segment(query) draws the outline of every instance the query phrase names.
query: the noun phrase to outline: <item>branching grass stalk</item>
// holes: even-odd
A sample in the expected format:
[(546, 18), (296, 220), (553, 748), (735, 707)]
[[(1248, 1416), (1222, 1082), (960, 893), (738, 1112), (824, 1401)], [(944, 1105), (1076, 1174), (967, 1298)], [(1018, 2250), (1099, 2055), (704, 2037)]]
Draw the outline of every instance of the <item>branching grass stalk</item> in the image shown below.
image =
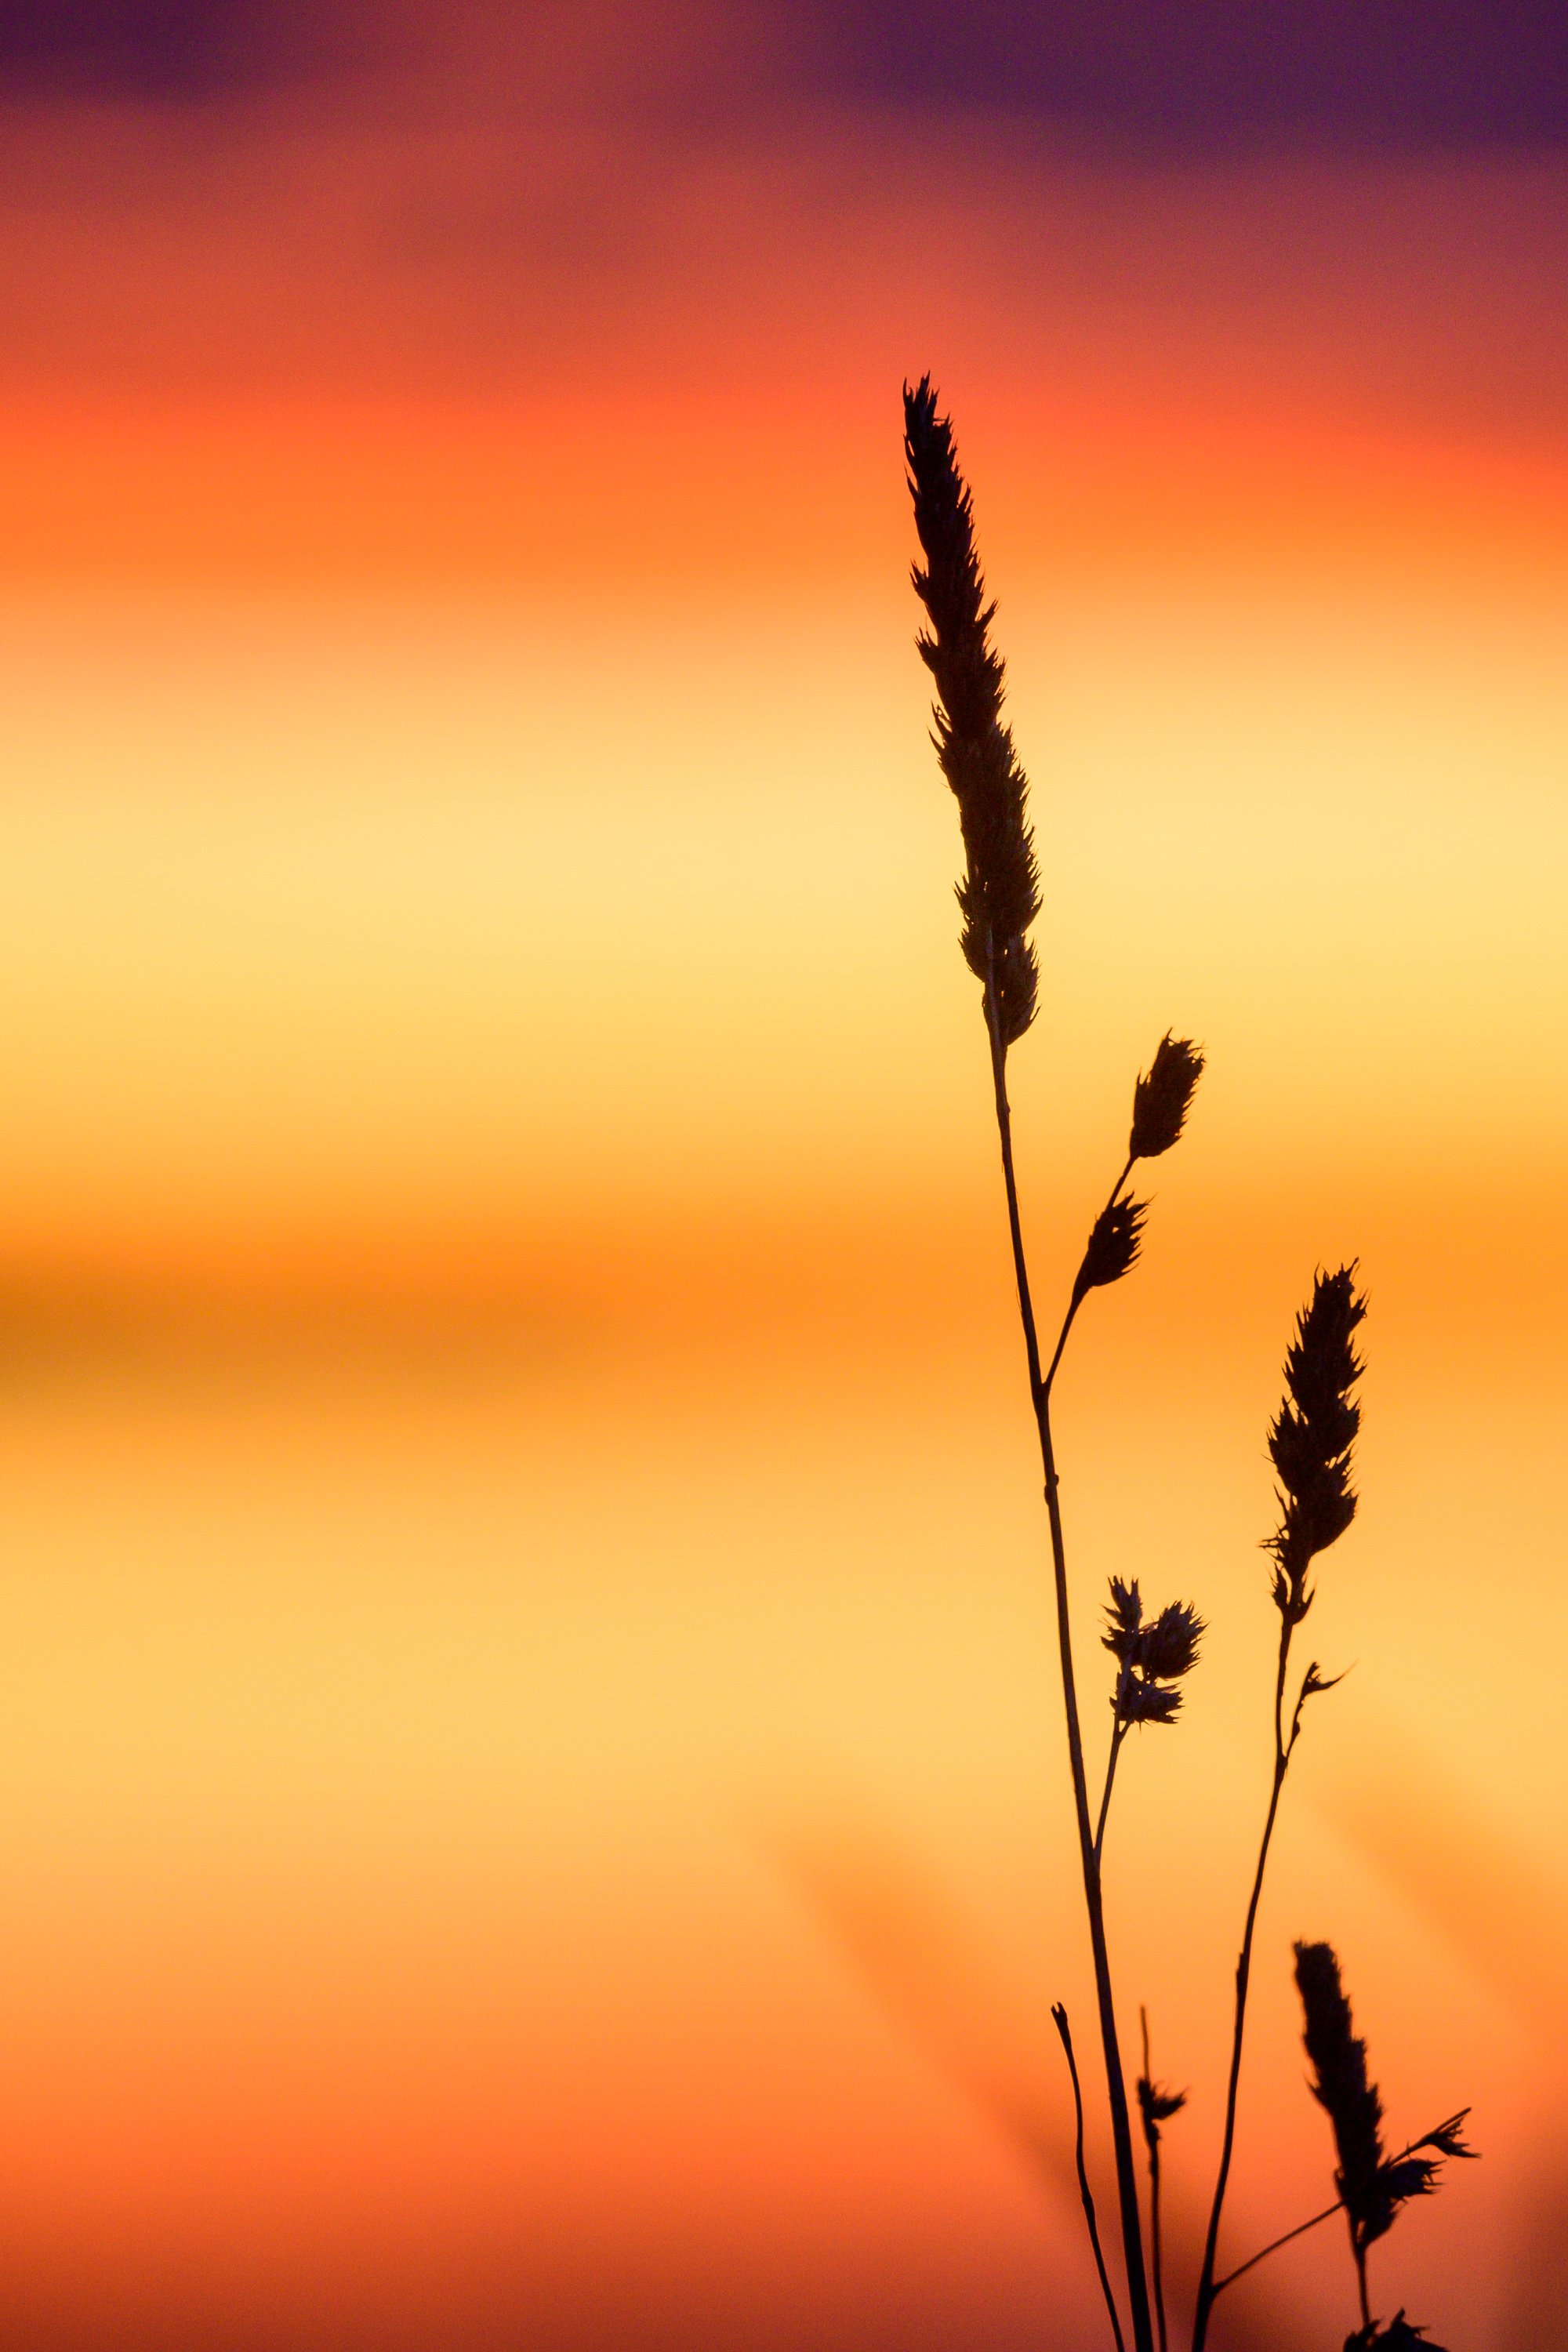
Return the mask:
[[(1123, 2247), (1135, 2352), (1154, 2352), (1129, 2107), (1119, 2043), (1104, 1921), (1100, 1865), (1091, 1824), (1073, 1660), (1065, 1544), (1047, 1384), (1043, 1378), (1019, 1211), (1005, 1076), (1005, 1048), (989, 987), (985, 1004), (991, 1037), (994, 1091), (1017, 1294), (1041, 1456), (1051, 1545), (1058, 1642), (1069, 1763), (1110, 2116)], [(1067, 1324), (1054, 1361), (1059, 1361)]]
[[(1098, 1873), (1101, 1864), (1106, 1826), (1120, 1753), (1129, 1727), (1122, 1706), (1131, 1677), (1131, 1664), (1124, 1664), (1120, 1674), (1111, 1740), (1108, 1755), (1106, 1774), (1092, 1841), (1093, 1860)], [(1079, 1307), (1088, 1292), (1075, 1285), (1048, 1366), (1040, 1384), (1047, 1416), (1053, 1384)], [(1118, 1202), (1136, 1164), (1134, 1157), (1129, 1156), (1106, 1202), (1108, 1211)], [(1163, 2347), (1163, 2331), (1162, 2324), (1162, 2352)]]
[[(1047, 1401), (1071, 1330), (1087, 1291), (1075, 1286), (1042, 1384)], [(1136, 1160), (1130, 1156), (1106, 1202), (1108, 1210), (1116, 1204), (1130, 1179)]]
[[(1039, 968), (1030, 934), (1042, 901), (1026, 781), (1004, 711), (1005, 664), (989, 634), (994, 617), (975, 543), (972, 493), (958, 466), (952, 427), (928, 376), (904, 389), (905, 455), (921, 553), (910, 580), (927, 617), (916, 644), (935, 687), (931, 741), (957, 807), (965, 868), (957, 888), (962, 957), (982, 988), (1014, 1265), (1048, 1520), (1065, 1724), (1108, 2095), (1134, 2352), (1155, 2352), (1141, 2207), (1105, 1932), (1101, 1869), (1110, 1808), (1127, 1729), (1175, 1723), (1206, 1628), (1196, 1607), (1179, 1600), (1148, 1611), (1137, 1575), (1110, 1574), (1102, 1644), (1118, 1660), (1111, 1734), (1098, 1813), (1092, 1830), (1073, 1657), (1065, 1544), (1050, 1410), (1053, 1384), (1083, 1299), (1123, 1279), (1138, 1261), (1149, 1204), (1128, 1189), (1134, 1167), (1169, 1152), (1180, 1139), (1205, 1058), (1200, 1045), (1168, 1030), (1134, 1087), (1126, 1163), (1089, 1235), (1048, 1364), (1043, 1370), (1021, 1225), (1006, 1078), (1007, 1050), (1026, 1034), (1038, 1010)], [(1385, 2327), (1370, 2320), (1365, 2254), (1408, 2200), (1429, 2193), (1447, 2158), (1470, 2156), (1460, 2137), (1461, 2112), (1394, 2159), (1383, 2154), (1380, 2105), (1331, 1945), (1298, 1941), (1295, 1964), (1317, 2098), (1334, 2124), (1339, 2200), (1215, 2282), (1217, 2243), (1233, 2157), (1252, 1961), (1261, 1898), (1282, 1792), (1308, 1699), (1333, 1686), (1312, 1662), (1288, 1708), (1293, 1633), (1312, 1605), (1312, 1563), (1347, 1530), (1357, 1512), (1352, 1458), (1362, 1416), (1353, 1393), (1363, 1370), (1353, 1338), (1366, 1312), (1352, 1263), (1317, 1276), (1285, 1358), (1286, 1395), (1268, 1433), (1281, 1517), (1267, 1544), (1280, 1627), (1274, 1691), (1272, 1777), (1235, 1975), (1235, 2005), (1221, 2148), (1197, 2290), (1192, 2352), (1203, 2352), (1216, 2295), (1267, 2255), (1342, 2208), (1350, 2222), (1363, 2324), (1348, 2352), (1409, 2352), (1427, 2340), (1399, 2314)], [(1146, 2016), (1137, 2099), (1149, 2162), (1153, 2303), (1160, 2352), (1168, 2352), (1161, 2254), (1159, 2127), (1182, 2110), (1187, 2097), (1150, 2079)], [(1079, 2188), (1117, 2352), (1126, 2350), (1087, 2178), (1082, 2091), (1064, 2010), (1053, 2009), (1073, 2084)]]
[(1366, 1311), (1350, 1265), (1315, 1277), (1312, 1297), (1300, 1317), (1286, 1359), (1286, 1397), (1269, 1430), (1268, 1451), (1279, 1483), (1280, 1525), (1266, 1547), (1274, 1560), (1273, 1599), (1281, 1619), (1273, 1709), (1274, 1757), (1270, 1790), (1236, 1973), (1235, 2011), (1220, 2158), (1207, 2227), (1194, 2313), (1193, 2352), (1203, 2352), (1214, 2300), (1218, 2237), (1233, 2153), (1254, 1938), (1266, 1870), (1282, 1791), (1308, 1699), (1332, 1686), (1313, 1661), (1304, 1675), (1286, 1729), (1286, 1691), (1293, 1634), (1313, 1603), (1309, 1577), (1314, 1559), (1337, 1540), (1353, 1520), (1357, 1502), (1351, 1476), (1352, 1451), (1361, 1415), (1352, 1393), (1363, 1370), (1352, 1341)]

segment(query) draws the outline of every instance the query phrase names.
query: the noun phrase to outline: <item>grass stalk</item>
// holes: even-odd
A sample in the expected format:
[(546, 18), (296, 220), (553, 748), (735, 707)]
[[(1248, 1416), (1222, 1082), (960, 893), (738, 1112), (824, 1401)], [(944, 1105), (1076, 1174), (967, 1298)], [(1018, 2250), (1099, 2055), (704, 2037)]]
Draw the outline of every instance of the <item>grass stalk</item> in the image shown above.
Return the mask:
[[(1142, 2064), (1140, 2090), (1144, 2119), (1144, 2132), (1150, 2183), (1150, 2229), (1152, 2280), (1160, 2352), (1167, 2352), (1167, 2326), (1163, 2294), (1161, 2219), (1161, 2137), (1157, 2120), (1163, 2104), (1157, 2100), (1152, 2077), (1147, 2010), (1140, 2007)], [(1109, 1800), (1110, 1778), (1108, 1774), (1107, 1803)]]
[(1072, 1650), (1066, 1552), (1047, 1384), (1043, 1378), (1019, 1210), (1005, 1079), (1005, 1046), (988, 989), (987, 1012), (991, 1036), (994, 1090), (1017, 1294), (1040, 1450), (1049, 1528), (1068, 1748), (1111, 2126), (1124, 2259), (1135, 2352), (1154, 2352), (1130, 2113), (1120, 2049), (1104, 1921), (1100, 1864), (1091, 1826)]
[[(1104, 1837), (1119, 1757), (1128, 1727), (1119, 1708), (1113, 1729), (1100, 1804), (1093, 1841), (1097, 1864), (1102, 1861)], [(1119, 1683), (1119, 1699), (1121, 1686), (1131, 1681), (1130, 1673), (1124, 1668)]]
[(1270, 1792), (1247, 1908), (1235, 1979), (1235, 2005), (1221, 2153), (1205, 2237), (1193, 2330), (1193, 2352), (1203, 2352), (1215, 2294), (1215, 2274), (1219, 2231), (1233, 2154), (1255, 1931), (1268, 1860), (1293, 1741), (1287, 1741), (1284, 1727), (1284, 1697), (1294, 1625), (1288, 1616), (1281, 1624), (1274, 1703), (1274, 1759)]
[(1063, 2046), (1071, 2082), (1075, 2114), (1075, 2160), (1079, 2189), (1097, 2270), (1110, 2322), (1117, 2352), (1126, 2352), (1121, 2321), (1100, 2238), (1095, 2206), (1085, 2163), (1085, 2128), (1081, 2089), (1066, 2008), (1059, 2002), (1052, 2005), (1052, 2017)]
[[(1148, 2157), (1153, 2313), (1104, 1922), (1101, 1858), (1120, 1755), (1128, 1727), (1173, 1724), (1206, 1627), (1195, 1606), (1178, 1600), (1147, 1613), (1138, 1577), (1111, 1574), (1102, 1644), (1119, 1662), (1111, 1735), (1097, 1820), (1091, 1823), (1073, 1655), (1066, 1552), (1050, 1409), (1054, 1381), (1084, 1297), (1123, 1278), (1137, 1262), (1150, 1203), (1126, 1190), (1135, 1166), (1166, 1154), (1180, 1139), (1205, 1056), (1194, 1041), (1168, 1030), (1134, 1087), (1126, 1165), (1089, 1233), (1047, 1369), (1043, 1371), (1020, 1218), (1006, 1077), (1007, 1049), (1027, 1033), (1038, 1008), (1038, 962), (1029, 934), (1042, 901), (1026, 778), (1004, 712), (1005, 664), (989, 634), (996, 607), (988, 598), (974, 538), (973, 499), (929, 375), (904, 388), (904, 449), (921, 553), (910, 580), (927, 617), (916, 645), (935, 685), (931, 742), (957, 807), (966, 867), (958, 887), (963, 960), (981, 984), (1014, 1265), (1047, 1511), (1066, 1735), (1106, 2080), (1134, 2352), (1168, 2352), (1162, 2264), (1160, 2128), (1187, 2100), (1150, 2079), (1147, 2016), (1137, 2097)], [(1380, 2096), (1370, 2080), (1331, 1946), (1297, 1942), (1296, 1969), (1318, 2098), (1334, 2123), (1339, 2200), (1215, 2282), (1217, 2244), (1232, 2163), (1256, 1929), (1280, 1799), (1308, 1700), (1334, 1685), (1313, 1661), (1287, 1706), (1293, 1633), (1312, 1605), (1312, 1563), (1344, 1534), (1357, 1513), (1352, 1459), (1362, 1415), (1353, 1393), (1363, 1370), (1353, 1339), (1367, 1309), (1352, 1263), (1318, 1275), (1285, 1356), (1285, 1397), (1268, 1433), (1281, 1517), (1264, 1548), (1273, 1559), (1272, 1599), (1279, 1613), (1270, 1786), (1236, 1969), (1234, 2014), (1220, 2153), (1197, 2287), (1191, 2352), (1203, 2352), (1216, 2296), (1269, 2253), (1343, 2207), (1350, 2222), (1363, 2323), (1349, 2352), (1409, 2352), (1426, 2339), (1402, 2316), (1375, 2328), (1370, 2315), (1365, 2253), (1407, 2200), (1430, 2192), (1445, 2158), (1471, 2155), (1460, 2138), (1461, 2112), (1394, 2159), (1383, 2154)], [(1126, 2351), (1086, 2173), (1083, 2098), (1065, 2011), (1052, 2009), (1072, 2077), (1079, 2189), (1117, 2352)]]

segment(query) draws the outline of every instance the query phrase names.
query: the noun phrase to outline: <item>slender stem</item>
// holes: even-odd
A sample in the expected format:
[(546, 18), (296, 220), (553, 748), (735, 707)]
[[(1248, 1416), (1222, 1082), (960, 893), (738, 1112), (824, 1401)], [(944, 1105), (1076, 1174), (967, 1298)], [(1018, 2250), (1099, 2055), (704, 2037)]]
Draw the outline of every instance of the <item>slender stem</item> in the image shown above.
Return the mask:
[[(1167, 2329), (1163, 2298), (1160, 2201), (1160, 2134), (1158, 2123), (1147, 2107), (1144, 2112), (1144, 2127), (1150, 2179), (1151, 2258), (1154, 2303), (1159, 2341), (1159, 2352), (1167, 2352)], [(1140, 2006), (1143, 2081), (1152, 2093), (1152, 2075), (1146, 2008)]]
[(1061, 1326), (1050, 1362), (1040, 1386), (1041, 1394), (1047, 1399), (1081, 1300), (1080, 1297), (1074, 1297), (1070, 1302)]
[(1125, 2352), (1125, 2344), (1118, 2311), (1099, 2235), (1095, 2206), (1086, 2170), (1083, 2102), (1066, 2009), (1060, 2002), (1054, 2004), (1051, 2012), (1066, 2054), (1074, 2098), (1076, 2128), (1075, 2157), (1079, 2183), (1093, 2253), (1118, 2352)]
[[(1070, 1298), (1049, 1364), (1044, 1376), (1043, 1388), (1047, 1400), (1071, 1329), (1082, 1300), (1082, 1295), (1075, 1295)], [(1111, 1191), (1106, 1204), (1108, 1208), (1115, 1202), (1135, 1163), (1133, 1158), (1130, 1157)]]
[[(1107, 1818), (1119, 1754), (1127, 1728), (1119, 1715), (1113, 1728), (1112, 1738), (1108, 1757), (1106, 1776), (1094, 1838), (1094, 1851), (1097, 1865), (1100, 1863)], [(1125, 1669), (1121, 1679), (1126, 1680)]]
[(1369, 2299), (1366, 2258), (1366, 2252), (1352, 2223), (1352, 2241), (1356, 2263), (1361, 2316), (1363, 2331), (1370, 2331), (1372, 2324)]
[(1065, 1547), (1047, 1390), (1043, 1379), (1020, 1223), (1005, 1078), (1005, 1048), (997, 1025), (992, 989), (986, 989), (986, 1009), (991, 1035), (994, 1090), (1018, 1298), (1041, 1454), (1049, 1525), (1067, 1736), (1112, 2132), (1121, 2227), (1135, 2352), (1154, 2352), (1128, 2104), (1121, 2060), (1104, 1925), (1100, 1871), (1093, 1846), (1072, 1656)]
[(1214, 2281), (1221, 2216), (1234, 2147), (1236, 2119), (1254, 1936), (1268, 1857), (1290, 1752), (1284, 1730), (1284, 1696), (1293, 1624), (1288, 1616), (1282, 1618), (1274, 1706), (1275, 1755), (1270, 1793), (1236, 1974), (1235, 2015), (1221, 2156), (1206, 2234), (1195, 2309), (1192, 2352), (1203, 2352), (1215, 2290)]
[[(1119, 1674), (1112, 1738), (1108, 1755), (1107, 1770), (1093, 1842), (1097, 1866), (1101, 1860), (1107, 1817), (1121, 1746), (1128, 1728), (1121, 1712), (1131, 1678), (1130, 1666), (1124, 1664)], [(1042, 1385), (1047, 1399), (1082, 1297), (1075, 1294), (1070, 1301)], [(1112, 1188), (1107, 1205), (1114, 1204), (1136, 1161), (1130, 1156)]]
[(1167, 2352), (1167, 2333), (1163, 2288), (1160, 2203), (1160, 2166), (1159, 2145), (1157, 2140), (1150, 2151), (1152, 2264), (1154, 2299), (1160, 2352)]
[(1211, 2303), (1229, 2286), (1269, 2255), (1329, 2220), (1341, 2210), (1342, 2200), (1336, 2201), (1270, 2242), (1244, 2263), (1215, 2283), (1211, 2294)]

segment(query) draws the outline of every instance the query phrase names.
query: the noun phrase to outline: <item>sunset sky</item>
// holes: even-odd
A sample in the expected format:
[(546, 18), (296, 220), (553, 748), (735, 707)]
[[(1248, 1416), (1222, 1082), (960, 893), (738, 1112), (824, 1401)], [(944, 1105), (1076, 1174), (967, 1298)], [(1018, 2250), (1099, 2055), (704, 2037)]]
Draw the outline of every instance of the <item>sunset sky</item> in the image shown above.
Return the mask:
[[(1346, 1684), (1319, 1704), (1291, 1777), (1266, 1906), (1226, 2249), (1236, 2262), (1332, 2195), (1330, 2130), (1306, 2091), (1289, 1940), (1334, 1941), (1398, 2141), (1469, 2101), (1483, 2153), (1373, 2253), (1374, 2296), (1468, 2352), (1535, 2352), (1568, 2327), (1560, 1971), (1568, 1916), (1563, 1719), (1568, 793), (1568, 23), (1541, 5), (1032, 0), (281, 5), (247, 0), (0, 0), (0, 695), (9, 741), (0, 891), (0, 2322), (18, 2351), (1076, 2352), (1104, 2336), (1070, 2172), (1070, 2107), (1047, 2011), (1064, 1999), (1095, 2062), (1040, 1505), (975, 990), (956, 951), (957, 823), (928, 743), (899, 387), (931, 370), (970, 476), (1043, 867), (1042, 1016), (1011, 1064), (1027, 1231), (1042, 1299), (1059, 1300), (1121, 1152), (1133, 1079), (1167, 1026), (1204, 1040), (1210, 1065), (1132, 1281), (1091, 1301), (1062, 1377), (1060, 1444), (1089, 1739), (1104, 1755), (1106, 1576), (1196, 1601), (1213, 1628), (1180, 1724), (1128, 1749), (1109, 1841), (1110, 1935), (1128, 2027), (1149, 2003), (1157, 2073), (1193, 2093), (1165, 2141), (1180, 2341), (1218, 2129), (1231, 1970), (1269, 1764), (1268, 1416), (1313, 1267), (1355, 1256), (1370, 1297), (1359, 1521), (1323, 1562), (1310, 1644)], [(1354, 2324), (1353, 2266), (1331, 2227), (1222, 2302), (1215, 2352), (1321, 2352)]]

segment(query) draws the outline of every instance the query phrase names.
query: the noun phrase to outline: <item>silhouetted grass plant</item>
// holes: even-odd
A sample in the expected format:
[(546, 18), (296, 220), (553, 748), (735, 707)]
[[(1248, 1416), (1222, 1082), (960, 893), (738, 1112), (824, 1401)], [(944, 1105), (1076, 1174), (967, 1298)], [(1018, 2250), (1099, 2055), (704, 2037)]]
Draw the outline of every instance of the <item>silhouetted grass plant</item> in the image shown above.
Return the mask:
[[(1111, 1578), (1103, 1644), (1117, 1663), (1105, 1780), (1092, 1819), (1074, 1663), (1060, 1485), (1051, 1414), (1053, 1388), (1074, 1323), (1091, 1293), (1124, 1280), (1139, 1258), (1149, 1208), (1130, 1189), (1138, 1163), (1167, 1153), (1181, 1139), (1205, 1061), (1199, 1047), (1167, 1032), (1134, 1087), (1126, 1161), (1091, 1227), (1048, 1362), (1043, 1363), (1022, 1232), (1007, 1084), (1007, 1055), (1037, 1015), (1039, 975), (1029, 932), (1040, 910), (1039, 880), (1024, 772), (1003, 713), (1005, 674), (975, 542), (972, 496), (930, 378), (904, 390), (905, 457), (922, 559), (911, 574), (928, 620), (916, 643), (936, 686), (932, 742), (957, 805), (966, 869), (957, 887), (963, 956), (981, 988), (1016, 1284), (1044, 1479), (1069, 1769), (1107, 2093), (1132, 2352), (1168, 2352), (1160, 2210), (1162, 2128), (1187, 2101), (1151, 2079), (1146, 2015), (1136, 2094), (1149, 2181), (1148, 2253), (1102, 1904), (1106, 1831), (1121, 1749), (1131, 1729), (1176, 1723), (1184, 1680), (1197, 1664), (1205, 1624), (1191, 1603), (1173, 1601), (1148, 1615), (1138, 1581)], [(1285, 1355), (1285, 1397), (1267, 1435), (1279, 1490), (1279, 1525), (1264, 1545), (1273, 1562), (1272, 1600), (1279, 1617), (1269, 1786), (1236, 1971), (1233, 2023), (1218, 2162), (1194, 2297), (1191, 2347), (1203, 2352), (1216, 2298), (1270, 2253), (1342, 2210), (1348, 2221), (1362, 2318), (1344, 2352), (1434, 2346), (1400, 2314), (1380, 2326), (1369, 2311), (1366, 2253), (1407, 2200), (1433, 2190), (1445, 2158), (1470, 2155), (1460, 2137), (1463, 2112), (1389, 2158), (1382, 2150), (1382, 2110), (1328, 1944), (1295, 1946), (1315, 2094), (1334, 2125), (1335, 2200), (1226, 2273), (1216, 2276), (1218, 2244), (1233, 2155), (1256, 1928), (1281, 1796), (1310, 1702), (1335, 1685), (1314, 1660), (1293, 1680), (1291, 1648), (1313, 1601), (1313, 1564), (1350, 1528), (1356, 1511), (1352, 1457), (1360, 1425), (1358, 1331), (1367, 1310), (1351, 1264), (1317, 1276)], [(1117, 2352), (1126, 2352), (1121, 2309), (1102, 2248), (1086, 2161), (1083, 2094), (1066, 2010), (1053, 2009), (1074, 2098), (1078, 2179), (1093, 2256)]]

